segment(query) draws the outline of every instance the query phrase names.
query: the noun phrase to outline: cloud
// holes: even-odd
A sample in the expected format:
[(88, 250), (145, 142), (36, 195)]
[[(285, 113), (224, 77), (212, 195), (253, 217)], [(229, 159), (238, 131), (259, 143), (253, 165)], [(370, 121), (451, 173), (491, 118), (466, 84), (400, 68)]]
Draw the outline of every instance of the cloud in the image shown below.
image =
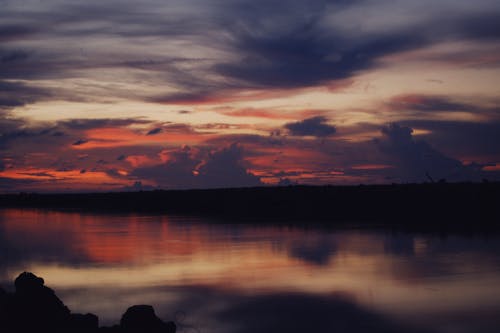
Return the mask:
[(420, 95), (412, 94), (395, 96), (389, 103), (390, 108), (396, 110), (400, 110), (433, 111), (467, 111), (471, 112), (477, 110), (477, 106), (470, 105), (470, 104), (454, 102), (450, 98), (443, 96)]
[(0, 24), (0, 41), (3, 42), (15, 41), (16, 40), (27, 37), (37, 31), (32, 27), (28, 27), (16, 24)]
[(362, 37), (355, 43), (346, 36), (332, 34), (331, 32), (327, 34), (318, 27), (317, 17), (310, 22), (291, 28), (289, 32), (274, 31), (258, 34), (244, 30), (234, 32), (235, 47), (235, 53), (241, 56), (239, 62), (221, 63), (215, 66), (215, 71), (219, 74), (240, 80), (256, 87), (291, 88), (312, 86), (335, 80), (339, 80), (351, 77), (358, 72), (376, 66), (375, 60), (382, 56), (416, 48), (425, 44), (422, 37), (416, 34), (412, 35), (381, 35), (370, 38)]
[(167, 162), (153, 166), (135, 168), (130, 175), (139, 178), (137, 179), (151, 180), (157, 183), (159, 186), (171, 188), (204, 188), (245, 187), (262, 185), (259, 178), (248, 172), (243, 163), (243, 152), (241, 147), (236, 144), (210, 152), (206, 157), (201, 156), (201, 152), (187, 146), (175, 151), (171, 151), (167, 153)]
[(321, 116), (316, 117), (308, 118), (298, 122), (293, 123), (289, 123), (284, 126), (289, 131), (291, 135), (298, 136), (308, 136), (325, 137), (330, 136), (336, 133), (336, 129), (335, 126), (329, 125), (327, 123), (328, 119)]
[(26, 186), (32, 185), (36, 183), (36, 180), (30, 179), (16, 179), (5, 177), (0, 177), (0, 191), (5, 192), (18, 192), (18, 189), (22, 188)]
[(71, 144), (74, 146), (77, 146), (82, 145), (89, 142), (87, 141), (89, 140), (82, 139), (80, 139)]
[(494, 120), (487, 122), (472, 122), (452, 120), (409, 120), (404, 123), (417, 128), (426, 130), (429, 132), (421, 136), (430, 141), (442, 150), (446, 149), (447, 153), (459, 156), (470, 157), (474, 157), (482, 160), (483, 163), (490, 162), (497, 162), (500, 149), (500, 122)]
[(414, 140), (412, 128), (398, 125), (393, 123), (381, 129), (382, 138), (374, 140), (381, 151), (392, 159), (395, 167), (384, 171), (404, 182), (420, 182), (428, 180), (428, 175), (435, 180), (444, 179), (451, 181), (475, 181), (480, 180), (480, 176), (475, 169), (463, 165), (460, 161), (445, 155), (435, 149), (425, 141)]
[[(4, 110), (22, 106), (41, 100), (45, 100), (51, 97), (51, 93), (47, 90), (33, 87), (24, 83), (1, 80), (0, 76), (0, 110), (4, 109)], [(3, 60), (7, 57), (15, 57), (15, 54), (6, 55), (2, 55), (0, 50), (0, 57), (3, 56), (2, 60), (0, 62), (7, 62), (11, 60)]]
[(234, 143), (228, 147), (217, 150), (209, 154), (208, 160), (198, 168), (198, 176), (203, 187), (215, 188), (218, 187), (248, 187), (261, 185), (259, 178), (247, 171), (243, 164), (243, 150), (241, 146)]
[(162, 132), (162, 128), (155, 128), (153, 129), (149, 131), (148, 131), (146, 135), (154, 135), (159, 133)]
[(145, 180), (151, 180), (157, 183), (159, 186), (171, 188), (192, 188), (196, 187), (195, 178), (193, 172), (197, 166), (201, 161), (194, 155), (195, 153), (190, 147), (186, 146), (181, 149), (174, 151), (168, 153), (168, 159), (165, 163), (152, 166), (135, 168), (131, 173), (132, 176)]
[(150, 124), (152, 122), (147, 120), (135, 118), (122, 118), (110, 119), (106, 118), (94, 119), (80, 119), (76, 118), (76, 119), (65, 120), (57, 122), (56, 125), (59, 127), (74, 130), (84, 130), (97, 128), (108, 127), (126, 127), (132, 125)]
[(139, 119), (128, 118), (118, 119), (74, 119), (55, 122), (33, 122), (28, 119), (10, 117), (0, 118), (0, 149), (8, 149), (17, 144), (16, 152), (20, 152), (19, 143), (25, 143), (24, 148), (44, 151), (49, 149), (53, 151), (60, 149), (67, 144), (68, 140), (74, 140), (72, 146), (80, 146), (90, 141), (85, 138), (87, 130), (109, 127), (126, 127), (133, 125), (149, 124), (152, 122)]
[[(400, 1), (396, 4), (385, 0), (376, 4), (364, 1), (326, 0), (304, 1), (288, 1), (285, 9), (280, 1), (236, 1), (222, 4), (217, 1), (172, 1), (169, 5), (153, 0), (147, 0), (140, 3), (120, 2), (111, 1), (104, 3), (94, 0), (87, 1), (84, 5), (76, 3), (61, 5), (55, 0), (30, 5), (31, 11), (27, 12), (13, 0), (7, 0), (0, 15), (0, 40), (5, 44), (0, 51), (0, 79), (33, 80), (37, 79), (56, 80), (82, 77), (82, 73), (95, 80), (100, 78), (97, 73), (121, 72), (120, 82), (136, 83), (136, 74), (146, 77), (148, 82), (173, 88), (158, 94), (164, 97), (150, 96), (145, 86), (132, 91), (122, 89), (120, 85), (106, 85), (106, 96), (162, 102), (198, 100), (210, 100), (210, 96), (233, 93), (250, 88), (281, 88), (308, 87), (350, 77), (360, 72), (378, 67), (380, 57), (447, 41), (463, 40), (494, 41), (499, 39), (500, 11), (487, 0), (480, 0), (472, 7), (464, 3), (458, 6), (447, 1), (439, 4), (425, 0), (416, 4), (410, 1)], [(52, 85), (50, 98), (57, 99), (87, 98), (95, 100), (101, 97), (96, 94), (90, 96), (84, 88), (67, 91), (60, 85)], [(57, 42), (65, 39), (82, 41), (73, 45)], [(158, 41), (146, 48), (139, 46), (151, 39)], [(93, 47), (100, 44), (113, 46), (105, 50)], [(168, 45), (183, 45), (179, 49)]]
[[(12, 147), (16, 142), (18, 145), (17, 150), (19, 150), (19, 143), (23, 143), (36, 140), (37, 143), (42, 144), (46, 141), (49, 145), (53, 143), (53, 141), (58, 141), (61, 136), (59, 132), (54, 128), (56, 127), (45, 124), (37, 124), (40, 126), (31, 126), (26, 120), (12, 117), (6, 117), (4, 118), (0, 118), (0, 150), (6, 150)], [(42, 137), (45, 137), (45, 140), (41, 140)]]

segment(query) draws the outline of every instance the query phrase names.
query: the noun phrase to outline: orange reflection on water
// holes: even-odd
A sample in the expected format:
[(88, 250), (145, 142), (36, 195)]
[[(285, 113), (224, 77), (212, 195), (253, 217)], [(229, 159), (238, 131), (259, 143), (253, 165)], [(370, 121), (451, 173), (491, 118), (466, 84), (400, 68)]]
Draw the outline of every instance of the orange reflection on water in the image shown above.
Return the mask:
[(230, 224), (209, 224), (186, 218), (148, 215), (100, 215), (22, 210), (2, 210), (0, 214), (0, 235), (13, 249), (11, 253), (25, 253), (21, 259), (11, 258), (6, 269), (10, 281), (23, 270), (30, 270), (43, 277), (55, 289), (79, 288), (98, 290), (104, 286), (116, 288), (135, 288), (201, 286), (228, 289), (250, 294), (286, 291), (296, 291), (321, 294), (344, 292), (354, 296), (360, 303), (394, 315), (411, 315), (417, 310), (429, 314), (450, 309), (462, 309), (478, 302), (482, 305), (500, 304), (500, 289), (491, 287), (500, 284), (500, 275), (496, 255), (481, 251), (458, 238), (449, 238), (445, 241), (436, 237), (403, 234), (397, 235), (371, 231), (347, 230), (330, 231), (270, 226), (266, 227)]

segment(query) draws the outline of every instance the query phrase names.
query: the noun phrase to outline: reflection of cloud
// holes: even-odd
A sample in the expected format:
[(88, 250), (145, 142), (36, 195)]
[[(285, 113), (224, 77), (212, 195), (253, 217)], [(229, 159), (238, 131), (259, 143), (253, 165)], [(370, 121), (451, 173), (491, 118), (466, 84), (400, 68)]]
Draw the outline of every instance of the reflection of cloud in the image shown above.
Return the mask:
[[(105, 319), (115, 314), (119, 315), (130, 305), (145, 302), (154, 305), (162, 319), (171, 319), (177, 309), (187, 314), (185, 325), (193, 325), (205, 332), (266, 332), (278, 328), (288, 329), (295, 322), (298, 328), (327, 328), (323, 332), (334, 326), (341, 332), (355, 332), (367, 323), (351, 322), (351, 314), (374, 325), (373, 332), (383, 328), (390, 332), (397, 328), (394, 323), (373, 313), (359, 304), (377, 307), (376, 299), (384, 299), (404, 308), (412, 318), (421, 314), (413, 311), (414, 307), (424, 307), (426, 311), (443, 310), (443, 304), (468, 305), (479, 297), (492, 294), (489, 282), (480, 287), (475, 279), (477, 272), (488, 273), (488, 278), (499, 279), (495, 268), (499, 263), (500, 244), (495, 237), (462, 237), (450, 234), (446, 238), (433, 234), (396, 233), (390, 231), (344, 230), (331, 233), (324, 229), (279, 227), (232, 224), (205, 224), (202, 219), (171, 218), (167, 216), (105, 215), (11, 210), (1, 212), (0, 231), (0, 273), (16, 274), (23, 267), (33, 267), (56, 291), (72, 309), (78, 311), (93, 311)], [(359, 303), (329, 293), (338, 289), (354, 293)], [(462, 293), (463, 283), (473, 288), (474, 294)], [(427, 290), (438, 282), (442, 293)], [(412, 288), (416, 284), (420, 294), (416, 298)], [(406, 327), (398, 327), (401, 332), (413, 332)], [(331, 260), (325, 262), (325, 256), (331, 252)], [(207, 288), (196, 287), (201, 280)], [(440, 298), (437, 305), (427, 302)], [(448, 277), (459, 278), (448, 284)], [(441, 298), (445, 294), (451, 298)]]
[(316, 265), (326, 265), (329, 263), (330, 257), (334, 256), (337, 248), (335, 244), (332, 239), (328, 238), (315, 239), (314, 241), (301, 241), (293, 242), (290, 246), (289, 253), (291, 257), (297, 258)]
[(234, 333), (259, 332), (263, 333), (288, 332), (292, 333), (315, 332), (385, 333), (395, 332), (428, 332), (424, 330), (420, 330), (408, 327), (404, 327), (357, 305), (345, 297), (333, 295), (329, 296), (318, 296), (296, 293), (288, 294), (284, 293), (244, 298), (234, 305), (217, 313), (217, 318), (225, 325), (231, 325)]
[[(79, 236), (72, 230), (73, 226), (69, 225), (65, 226), (56, 225), (52, 223), (44, 224), (43, 227), (32, 221), (24, 223), (21, 212), (15, 219), (12, 215), (3, 213), (0, 217), (0, 268), (13, 269), (24, 269), (33, 262), (41, 262), (45, 264), (50, 264), (79, 265), (90, 262), (86, 256), (72, 248), (72, 244), (76, 243)], [(29, 213), (25, 215), (28, 219), (33, 216)]]

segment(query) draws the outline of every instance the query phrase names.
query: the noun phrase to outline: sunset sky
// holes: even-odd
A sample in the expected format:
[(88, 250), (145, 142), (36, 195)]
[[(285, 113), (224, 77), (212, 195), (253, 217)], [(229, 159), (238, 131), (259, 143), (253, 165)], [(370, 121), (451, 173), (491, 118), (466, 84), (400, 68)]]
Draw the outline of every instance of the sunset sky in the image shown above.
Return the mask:
[(351, 0), (282, 0), (146, 0), (142, 1), (0, 0), (0, 192), (36, 191), (41, 192), (94, 191), (255, 186), (269, 184), (361, 184), (434, 181), (465, 181), (500, 180), (500, 7), (497, 0)]

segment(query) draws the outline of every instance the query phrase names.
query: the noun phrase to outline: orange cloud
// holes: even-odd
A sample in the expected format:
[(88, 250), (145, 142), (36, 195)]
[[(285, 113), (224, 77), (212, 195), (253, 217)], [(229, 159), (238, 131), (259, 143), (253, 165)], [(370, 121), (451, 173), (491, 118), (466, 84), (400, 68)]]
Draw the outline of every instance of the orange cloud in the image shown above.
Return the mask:
[(493, 165), (487, 166), (482, 169), (485, 171), (500, 171), (500, 164), (497, 164)]
[(288, 112), (281, 110), (266, 109), (244, 108), (239, 109), (227, 108), (221, 108), (215, 111), (225, 115), (236, 117), (250, 117), (270, 119), (277, 120), (294, 120), (312, 116), (321, 112), (312, 110), (304, 110), (300, 111)]
[[(80, 190), (111, 189), (115, 189), (120, 186), (125, 186), (130, 184), (130, 180), (124, 179), (118, 179), (111, 176), (103, 171), (88, 171), (82, 172), (79, 170), (60, 171), (46, 168), (14, 168), (0, 172), (0, 177), (3, 177), (15, 180), (29, 180), (34, 181), (27, 186), (29, 190)], [(122, 172), (127, 173), (123, 170), (119, 170), (118, 173)]]
[(147, 135), (128, 128), (116, 128), (98, 128), (85, 131), (85, 138), (87, 142), (79, 145), (72, 145), (71, 148), (81, 150), (86, 149), (131, 146), (162, 145), (176, 145), (201, 143), (211, 136), (210, 134), (193, 132), (168, 130), (168, 128), (164, 131), (154, 135)]
[(125, 159), (133, 168), (144, 166), (150, 166), (155, 164), (158, 162), (153, 159), (145, 155), (130, 155), (125, 158)]

